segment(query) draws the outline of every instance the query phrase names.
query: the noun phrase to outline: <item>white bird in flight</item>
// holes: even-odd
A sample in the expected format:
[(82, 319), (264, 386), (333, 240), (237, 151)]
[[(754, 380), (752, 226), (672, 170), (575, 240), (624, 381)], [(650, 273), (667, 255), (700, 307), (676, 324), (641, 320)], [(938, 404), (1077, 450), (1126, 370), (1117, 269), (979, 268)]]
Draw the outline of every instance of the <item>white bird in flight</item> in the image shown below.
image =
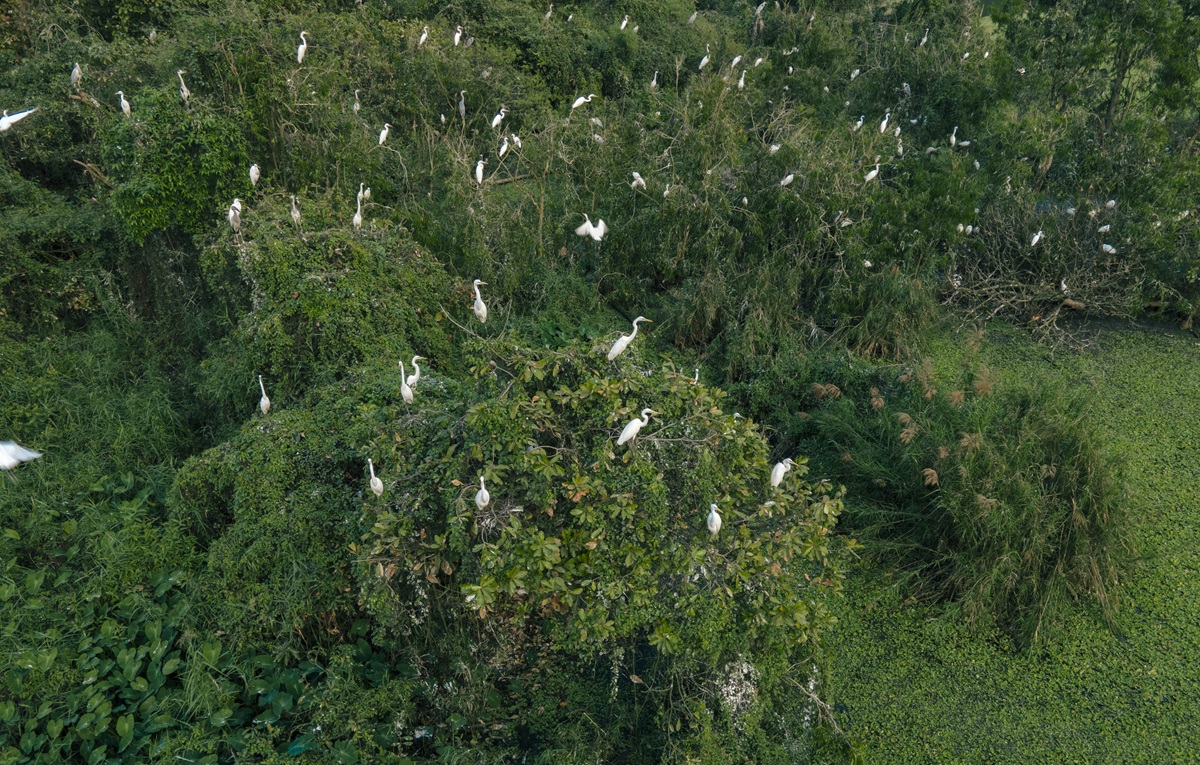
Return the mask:
[(304, 58), (308, 47), (306, 36), (306, 31), (302, 31), (300, 34), (301, 42), (297, 49), (297, 63), (302, 64)]
[(401, 371), (401, 394), (405, 403), (411, 405), (414, 400), (414, 395), (412, 389), (408, 383), (404, 365), (402, 360), (397, 360)]
[(176, 71), (180, 82), (180, 94), (183, 101), (186, 105), (190, 97), (190, 91), (187, 87), (183, 79), (184, 70), (180, 69)]
[(585, 103), (589, 102), (593, 99), (595, 94), (590, 94), (586, 96), (581, 96), (576, 99), (573, 103), (571, 108), (573, 110), (581, 106)]
[(475, 314), (481, 323), (485, 323), (487, 318), (488, 312), (487, 306), (482, 297), (479, 288), (480, 285), (487, 285), (487, 283), (477, 279), (473, 282), (475, 297), (473, 308)]
[(619, 446), (634, 440), (640, 431), (648, 422), (650, 414), (657, 414), (651, 408), (644, 408), (641, 413), (641, 419), (634, 417), (623, 429), (618, 439), (617, 444)]
[(575, 229), (575, 233), (580, 236), (589, 236), (596, 241), (601, 241), (603, 237), (607, 232), (608, 228), (604, 221), (600, 218), (594, 225), (590, 220), (589, 216), (585, 214), (585, 222)]
[(706, 524), (708, 529), (714, 537), (718, 534), (722, 526), (722, 521), (717, 505), (714, 503), (710, 505), (710, 512), (707, 517)]
[(258, 375), (258, 379), (260, 386), (261, 396), (259, 404), (260, 411), (264, 415), (268, 414), (271, 406), (271, 402), (265, 391), (265, 386), (263, 382), (262, 375)]
[(382, 495), (383, 491), (383, 486), (382, 482), (375, 474), (373, 467), (373, 460), (369, 458), (368, 462), (370, 473), (370, 479), (369, 484), (372, 492), (378, 497)]
[(259, 167), (255, 162), (249, 169), (249, 175), (252, 185), (256, 185), (261, 176), (261, 172)]
[(614, 343), (607, 355), (607, 360), (612, 361), (624, 352), (637, 335), (639, 322), (644, 321), (651, 322), (651, 320), (639, 315), (633, 322), (633, 329), (631, 334), (627, 335), (621, 335), (618, 340)]
[(790, 457), (775, 465), (772, 470), (770, 477), (770, 486), (774, 488), (780, 485), (786, 473), (792, 468), (793, 461)]
[(38, 110), (36, 106), (35, 108), (9, 115), (7, 110), (3, 110), (2, 116), (0, 114), (0, 132), (4, 132), (10, 129), (16, 123)]
[(390, 129), (390, 123), (385, 123), (380, 133), (378, 141), (378, 145), (383, 145), (388, 136)]
[(482, 510), (486, 508), (490, 502), (490, 495), (486, 488), (484, 477), (481, 473), (479, 477), (480, 488), (477, 492), (474, 499), (476, 505), (479, 510)]
[(22, 463), (38, 458), (43, 454), (23, 447), (13, 441), (4, 441), (0, 443), (0, 469), (10, 471)]

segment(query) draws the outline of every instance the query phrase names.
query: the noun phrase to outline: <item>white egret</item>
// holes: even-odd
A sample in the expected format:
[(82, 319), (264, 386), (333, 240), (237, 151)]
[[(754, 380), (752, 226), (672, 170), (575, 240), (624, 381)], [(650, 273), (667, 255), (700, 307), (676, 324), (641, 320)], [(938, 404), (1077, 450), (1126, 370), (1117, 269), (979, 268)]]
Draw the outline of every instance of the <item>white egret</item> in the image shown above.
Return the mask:
[(956, 145), (957, 141), (956, 135), (958, 127), (959, 126), (955, 126), (949, 138), (949, 143), (952, 148)]
[(974, 160), (973, 162), (973, 166), (976, 171), (980, 170), (980, 164), (978, 160)]
[(477, 492), (474, 499), (476, 505), (479, 510), (482, 510), (486, 508), (490, 502), (490, 495), (486, 488), (484, 477), (481, 473), (479, 477), (480, 488)]
[(965, 234), (969, 236), (975, 232), (975, 228), (969, 223), (965, 228)]
[(420, 379), (421, 375), (419, 367), (417, 363), (419, 360), (423, 360), (426, 358), (415, 354), (409, 362), (414, 369), (414, 373), (408, 376), (405, 382), (411, 388), (415, 388)]
[(369, 483), (371, 491), (378, 497), (382, 495), (383, 491), (383, 483), (375, 474), (373, 467), (373, 460), (369, 458), (368, 462), (370, 473), (370, 479)]
[(864, 182), (869, 182), (877, 177), (879, 173), (880, 169), (880, 163), (876, 163), (874, 170), (870, 171), (864, 178)]
[(964, 61), (968, 59), (970, 55), (970, 51), (966, 51), (968, 52), (965, 52), (960, 60)]
[(710, 60), (710, 46), (706, 43), (706, 54), (701, 60), (699, 64), (698, 70), (703, 70)]
[(1115, 199), (1111, 199), (1106, 202), (1105, 207), (1108, 209), (1113, 209), (1116, 207), (1117, 203)]
[(853, 81), (860, 75), (862, 69), (856, 68), (850, 75), (850, 80)]
[(926, 28), (924, 35), (921, 39), (919, 43), (918, 47), (923, 47), (926, 43), (928, 39), (929, 28)]
[(385, 123), (379, 135), (378, 145), (382, 146), (387, 138), (390, 131), (390, 123)]
[(501, 123), (508, 111), (503, 105), (497, 114), (493, 118), (491, 122), (491, 127), (494, 129), (498, 129)]
[(957, 225), (957, 230), (960, 234), (964, 232), (964, 224), (960, 223), (958, 224)]
[(965, 148), (970, 146), (971, 145), (971, 141), (967, 140), (963, 140), (965, 141), (959, 141), (958, 143), (958, 147), (961, 148)]
[(362, 213), (361, 206), (362, 198), (360, 197), (357, 201), (356, 212), (352, 220), (353, 227), (357, 230), (360, 230), (362, 225)]
[(771, 487), (778, 487), (781, 483), (786, 473), (792, 468), (793, 462), (792, 458), (786, 458), (781, 462), (777, 463), (772, 470), (770, 477), (770, 483)]
[(240, 200), (236, 197), (228, 209), (227, 217), (232, 228), (236, 236), (240, 232), (241, 220), (240, 215), (242, 207)]
[(498, 151), (498, 158), (502, 158), (508, 152), (509, 148), (509, 140), (507, 135), (502, 138), (502, 143)]
[(460, 98), (458, 104), (458, 110), (461, 118), (465, 124), (466, 114), (465, 95), (466, 91), (460, 91)]
[(629, 16), (625, 15), (620, 25), (620, 30), (625, 30), (628, 24), (629, 20)]
[(634, 171), (632, 173), (633, 180), (630, 185), (634, 190), (640, 188), (644, 190), (646, 189), (646, 184), (642, 176), (638, 172)]
[(650, 89), (652, 90), (656, 89), (658, 85), (657, 78), (658, 70), (655, 70), (652, 80), (650, 84)]
[(453, 39), (454, 46), (457, 47), (459, 44), (463, 33), (463, 29), (461, 25), (456, 26), (456, 30)]
[(595, 94), (590, 94), (586, 96), (581, 96), (576, 99), (573, 103), (571, 108), (573, 110), (581, 106), (585, 103), (589, 102), (593, 99)]
[(131, 117), (131, 107), (130, 103), (126, 98), (122, 90), (115, 93), (120, 97), (120, 107), (122, 111), (127, 118)]
[(259, 167), (255, 162), (249, 169), (249, 175), (252, 185), (256, 185), (261, 176), (261, 172)]
[(411, 405), (414, 400), (414, 394), (409, 384), (408, 384), (404, 365), (402, 360), (397, 361), (401, 371), (401, 394), (405, 403)]
[(291, 217), (297, 228), (301, 228), (301, 214), (297, 205), (295, 194), (290, 195), (291, 201)]
[(185, 83), (182, 76), (185, 72), (185, 71), (181, 69), (176, 71), (180, 82), (180, 94), (182, 99), (185, 104), (188, 102), (190, 96), (190, 92)]
[(897, 155), (902, 157), (904, 153), (903, 144), (902, 139), (898, 139), (897, 144)]
[(786, 187), (790, 185), (793, 181), (795, 176), (794, 173), (789, 173), (781, 180), (779, 185), (782, 187)]
[(553, 3), (551, 3), (547, 11), (544, 16), (544, 21), (548, 22), (552, 15), (553, 7)]
[(429, 36), (429, 30), (428, 26), (424, 26), (423, 31), (419, 38), (418, 43), (418, 47), (421, 47), (427, 40)]
[(78, 87), (82, 77), (82, 71), (78, 62), (76, 62), (70, 74), (70, 84), (74, 87)]
[(1110, 230), (1111, 226), (1110, 224), (1106, 224), (1098, 228), (1098, 233), (1106, 233)]
[(522, 148), (522, 142), (520, 137), (516, 134), (510, 134), (514, 147), (518, 150)]
[(740, 55), (735, 56), (731, 62), (730, 67), (731, 71), (736, 69), (737, 65), (739, 64), (743, 57), (744, 56)]
[(1065, 277), (1060, 280), (1060, 291), (1065, 295), (1069, 295), (1070, 291), (1065, 281)]
[(689, 25), (694, 23), (698, 15), (698, 11), (692, 13), (687, 22)]
[(869, 260), (864, 260), (863, 263), (864, 268), (868, 268), (868, 269), (872, 267), (872, 262)]
[(1036, 247), (1038, 243), (1042, 240), (1043, 236), (1043, 231), (1039, 230), (1032, 238), (1031, 243), (1031, 247)]
[(652, 410), (648, 408), (642, 410), (640, 419), (636, 417), (627, 424), (623, 429), (617, 441), (618, 446), (622, 445), (635, 439), (640, 431), (648, 422), (650, 414), (657, 414)]
[(772, 144), (769, 148), (769, 153), (774, 154), (780, 150), (781, 146), (780, 144)]
[(480, 285), (486, 285), (489, 283), (476, 279), (473, 283), (475, 298), (473, 309), (476, 316), (481, 323), (486, 323), (488, 312), (488, 308), (481, 295), (479, 288)]
[(261, 396), (259, 404), (260, 411), (264, 415), (268, 414), (271, 406), (271, 402), (265, 391), (265, 386), (263, 382), (262, 375), (258, 375), (258, 379), (260, 386)]
[(10, 129), (16, 123), (38, 110), (36, 106), (35, 108), (9, 115), (7, 110), (3, 110), (2, 115), (0, 115), (0, 132), (4, 132)]
[(1116, 254), (1116, 249), (1111, 245), (1106, 243), (1102, 245), (1102, 251), (1107, 254)]
[(906, 96), (911, 97), (912, 94), (910, 85), (906, 82), (902, 82), (902, 88)]
[(356, 198), (359, 203), (367, 197), (367, 192), (363, 189), (365, 189), (365, 184), (360, 181), (360, 188), (357, 194), (357, 198)]
[(890, 119), (890, 111), (885, 113), (885, 116), (881, 122), (879, 131), (881, 135), (885, 133), (887, 129), (888, 123)]
[(605, 143), (603, 137), (598, 134), (593, 134), (593, 139), (596, 143), (601, 144)]
[(859, 119), (852, 129), (852, 132), (857, 132), (864, 125), (865, 115), (860, 115)]
[(43, 454), (23, 447), (13, 441), (4, 441), (0, 443), (0, 469), (10, 471), (22, 463), (38, 458)]
[(354, 104), (352, 108), (355, 115), (359, 115), (358, 114), (361, 108), (359, 100), (359, 94), (360, 90), (356, 89), (354, 92), (355, 100)]
[(600, 241), (609, 229), (602, 219), (598, 219), (597, 223), (593, 224), (590, 220), (589, 216), (585, 214), (585, 222), (575, 229), (575, 233), (580, 236), (589, 236), (596, 241)]
[(744, 89), (746, 70), (742, 70), (741, 76), (739, 78), (737, 85), (739, 91)]
[(306, 35), (306, 31), (302, 31), (300, 34), (301, 42), (297, 49), (297, 63), (301, 64), (305, 56), (308, 46)]
[(927, 155), (936, 152), (938, 149), (938, 147), (930, 146), (925, 150), (925, 154)]
[(765, 60), (763, 57), (757, 57), (754, 63), (754, 67), (756, 67), (756, 68), (762, 64)]
[(695, 368), (694, 375), (693, 384), (698, 384), (699, 380), (699, 367)]
[(156, 42), (156, 30), (152, 29), (148, 37), (148, 42), (152, 45)]
[(722, 520), (718, 510), (718, 506), (714, 503), (710, 505), (710, 512), (707, 517), (706, 524), (708, 529), (714, 537), (718, 534), (722, 526)]
[(667, 198), (670, 190), (671, 184), (667, 183), (663, 193), (663, 199)]
[(483, 181), (483, 170), (486, 160), (481, 157), (477, 162), (474, 173), (477, 184), (481, 185)]
[(626, 350), (637, 335), (638, 329), (638, 323), (642, 321), (652, 322), (653, 321), (642, 316), (638, 316), (633, 322), (633, 329), (631, 334), (627, 335), (621, 335), (618, 340), (614, 343), (607, 355), (607, 360), (612, 361)]

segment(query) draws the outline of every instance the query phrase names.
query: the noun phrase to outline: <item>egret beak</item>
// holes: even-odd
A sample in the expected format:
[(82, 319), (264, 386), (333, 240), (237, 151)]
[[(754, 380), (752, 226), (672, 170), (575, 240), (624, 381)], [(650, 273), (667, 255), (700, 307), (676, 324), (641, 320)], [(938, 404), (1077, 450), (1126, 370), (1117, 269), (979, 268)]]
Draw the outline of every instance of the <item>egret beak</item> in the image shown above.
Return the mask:
[(481, 280), (480, 284), (483, 285), (488, 285), (488, 283), (486, 282), (482, 282)]

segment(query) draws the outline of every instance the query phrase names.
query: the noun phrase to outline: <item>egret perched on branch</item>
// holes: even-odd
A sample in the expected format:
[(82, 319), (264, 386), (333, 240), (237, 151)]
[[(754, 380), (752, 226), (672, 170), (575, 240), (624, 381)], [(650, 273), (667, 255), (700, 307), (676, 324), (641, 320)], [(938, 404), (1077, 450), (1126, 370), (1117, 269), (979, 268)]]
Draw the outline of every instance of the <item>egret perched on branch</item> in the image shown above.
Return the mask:
[(465, 122), (466, 117), (465, 90), (460, 91), (460, 98), (458, 104), (458, 110), (461, 119)]
[(297, 49), (297, 63), (301, 64), (305, 56), (308, 46), (306, 35), (306, 31), (302, 31), (300, 34), (301, 42)]
[(646, 189), (646, 184), (642, 176), (638, 172), (634, 171), (632, 173), (633, 180), (630, 184), (631, 188), (635, 189), (640, 188), (644, 190)]
[(629, 16), (625, 15), (620, 25), (620, 30), (625, 30), (628, 24), (629, 20)]
[(476, 278), (473, 283), (475, 298), (473, 309), (476, 316), (481, 323), (486, 323), (488, 312), (488, 308), (481, 295), (479, 288), (480, 285), (485, 285), (489, 284)]
[(594, 97), (595, 94), (589, 94), (586, 96), (581, 96), (576, 99), (575, 100), (572, 105), (572, 111), (586, 103), (590, 102)]
[(794, 173), (790, 173), (780, 180), (780, 187), (786, 187), (790, 185), (793, 181), (795, 176)]
[(1111, 245), (1106, 243), (1102, 245), (1102, 251), (1107, 254), (1116, 254), (1116, 249)]
[(928, 39), (929, 28), (926, 28), (924, 35), (919, 42), (918, 47), (923, 47), (926, 43)]
[(956, 145), (957, 141), (956, 135), (958, 127), (959, 126), (955, 126), (949, 138), (949, 143), (952, 148)]
[(355, 100), (354, 104), (352, 108), (355, 115), (359, 115), (358, 114), (361, 108), (359, 100), (359, 88), (354, 91)]
[(884, 134), (886, 132), (888, 124), (890, 117), (890, 111), (887, 111), (880, 125), (880, 134)]
[(261, 396), (259, 404), (259, 408), (263, 415), (267, 415), (270, 412), (271, 402), (265, 391), (265, 387), (263, 382), (262, 375), (258, 375), (258, 379), (260, 386)]
[(860, 115), (859, 119), (852, 129), (852, 132), (857, 132), (864, 125), (865, 115)]
[(255, 163), (249, 167), (249, 175), (252, 185), (256, 185), (261, 176), (261, 172), (259, 166)]
[(652, 410), (648, 408), (642, 410), (641, 415), (641, 419), (634, 417), (623, 429), (617, 441), (617, 446), (622, 445), (635, 439), (639, 432), (648, 423), (650, 414), (657, 414)]
[(453, 39), (454, 46), (457, 47), (459, 44), (463, 33), (463, 29), (461, 25), (456, 26), (456, 30)]
[(478, 161), (475, 168), (474, 174), (477, 184), (481, 185), (483, 181), (483, 170), (486, 160), (481, 157)]
[(710, 48), (709, 44), (706, 44), (706, 54), (701, 60), (699, 64), (698, 70), (703, 70), (710, 60)]
[(120, 107), (122, 111), (127, 118), (131, 117), (131, 106), (129, 101), (125, 97), (123, 91), (117, 91), (116, 93), (120, 98)]
[(1110, 224), (1106, 224), (1098, 228), (1098, 233), (1106, 233), (1110, 230), (1111, 226)]
[(302, 228), (301, 223), (301, 214), (298, 208), (295, 195), (291, 193), (290, 197), (291, 201), (291, 218), (298, 229)]
[(638, 322), (645, 321), (649, 322), (653, 321), (639, 315), (633, 322), (633, 330), (631, 334), (627, 335), (621, 335), (618, 340), (614, 343), (607, 355), (609, 361), (613, 360), (626, 350), (636, 336), (638, 331)]
[(850, 75), (850, 80), (853, 81), (860, 75), (862, 69), (856, 68)]
[(369, 483), (371, 491), (378, 497), (382, 495), (383, 491), (383, 486), (382, 482), (375, 474), (373, 467), (373, 460), (369, 458), (368, 462), (370, 473), (370, 479)]
[(424, 26), (423, 31), (419, 38), (418, 43), (418, 47), (421, 47), (427, 40), (429, 36), (429, 30), (428, 26)]
[(2, 441), (0, 445), (0, 469), (11, 471), (20, 464), (41, 457), (41, 453), (23, 447), (13, 441)]
[(185, 83), (182, 76), (186, 71), (181, 69), (176, 71), (180, 82), (180, 94), (182, 99), (185, 104), (188, 102), (190, 96), (190, 92)]
[(491, 122), (491, 127), (494, 129), (498, 129), (501, 123), (508, 111), (504, 106), (501, 106), (500, 110), (493, 118)]
[(1111, 199), (1106, 202), (1105, 207), (1108, 209), (1113, 209), (1116, 207), (1117, 203), (1115, 199)]
[(405, 382), (411, 388), (415, 388), (420, 379), (421, 375), (419, 367), (417, 363), (420, 360), (424, 360), (425, 358), (418, 355), (414, 355), (410, 362), (414, 369), (414, 373), (408, 376)]
[(353, 227), (357, 230), (360, 230), (362, 225), (362, 214), (361, 207), (362, 197), (359, 197), (357, 201), (356, 212), (352, 220)]
[(718, 534), (722, 526), (722, 520), (718, 510), (718, 506), (714, 503), (710, 505), (710, 512), (707, 517), (706, 524), (708, 529), (714, 537)]
[(240, 214), (242, 209), (242, 205), (239, 198), (235, 198), (228, 209), (227, 217), (232, 228), (236, 236), (240, 231), (241, 221)]
[(553, 3), (551, 3), (547, 11), (544, 16), (544, 21), (549, 22), (552, 15), (553, 9)]
[(649, 86), (651, 90), (655, 90), (658, 86), (657, 79), (658, 70), (655, 70), (652, 80)]
[(1031, 243), (1031, 247), (1036, 247), (1038, 243), (1042, 240), (1043, 236), (1043, 231), (1039, 230), (1032, 238)]
[(575, 229), (575, 233), (580, 236), (589, 236), (596, 241), (600, 241), (607, 232), (608, 228), (603, 219), (598, 219), (597, 223), (593, 224), (585, 213), (585, 222)]
[(402, 360), (397, 361), (401, 371), (401, 394), (403, 399), (406, 404), (412, 404), (414, 400), (413, 392), (409, 384), (408, 384), (404, 365)]
[(490, 503), (490, 495), (486, 488), (483, 474), (479, 474), (479, 478), (480, 488), (477, 492), (474, 499), (476, 505), (479, 510), (485, 509)]
[(909, 83), (903, 81), (902, 88), (906, 96), (911, 97), (912, 93)]
[(874, 169), (866, 174), (863, 182), (869, 182), (877, 177), (879, 173), (880, 169), (880, 163), (877, 162)]
[(692, 13), (687, 22), (689, 25), (694, 23), (698, 15), (698, 11)]
[(741, 75), (739, 78), (737, 85), (739, 91), (744, 90), (745, 78), (746, 70), (742, 70)]
[(740, 53), (731, 61), (730, 66), (731, 71), (735, 70), (738, 64), (739, 64), (743, 57)]
[(387, 138), (390, 130), (390, 123), (385, 123), (379, 135), (378, 145), (382, 146)]
[(502, 143), (498, 151), (498, 158), (502, 158), (508, 152), (509, 148), (509, 140), (508, 136), (502, 136)]
[(3, 112), (0, 116), (0, 132), (4, 132), (8, 130), (17, 122), (23, 119), (38, 110), (36, 106), (35, 108), (9, 115), (7, 110), (3, 110)]
[(77, 88), (82, 78), (82, 71), (78, 62), (76, 62), (70, 74), (70, 85)]
[(781, 146), (780, 144), (772, 144), (769, 148), (769, 153), (774, 154), (780, 150)]
[(782, 462), (776, 463), (772, 470), (770, 477), (770, 483), (771, 487), (778, 487), (781, 483), (786, 473), (792, 468), (793, 462), (792, 458), (785, 458)]

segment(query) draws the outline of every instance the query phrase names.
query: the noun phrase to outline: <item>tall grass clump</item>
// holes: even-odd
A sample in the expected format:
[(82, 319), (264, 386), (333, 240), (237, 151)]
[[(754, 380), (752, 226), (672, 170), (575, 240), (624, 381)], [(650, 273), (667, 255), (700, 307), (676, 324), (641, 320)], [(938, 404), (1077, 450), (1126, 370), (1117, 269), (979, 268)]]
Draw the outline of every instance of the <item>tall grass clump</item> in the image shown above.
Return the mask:
[(985, 366), (967, 370), (958, 384), (942, 390), (928, 362), (881, 381), (862, 396), (841, 395), (830, 385), (812, 419), (820, 435), (835, 447), (833, 472), (864, 502), (855, 507), (851, 521), (915, 577), (922, 595), (958, 602), (970, 622), (994, 621), (1024, 645), (1041, 640), (1072, 600), (1091, 599), (1111, 625), (1115, 617), (1120, 570), (1133, 551), (1132, 524), (1122, 462), (1106, 450), (1090, 413), (1088, 392), (1035, 381), (1000, 389)]

